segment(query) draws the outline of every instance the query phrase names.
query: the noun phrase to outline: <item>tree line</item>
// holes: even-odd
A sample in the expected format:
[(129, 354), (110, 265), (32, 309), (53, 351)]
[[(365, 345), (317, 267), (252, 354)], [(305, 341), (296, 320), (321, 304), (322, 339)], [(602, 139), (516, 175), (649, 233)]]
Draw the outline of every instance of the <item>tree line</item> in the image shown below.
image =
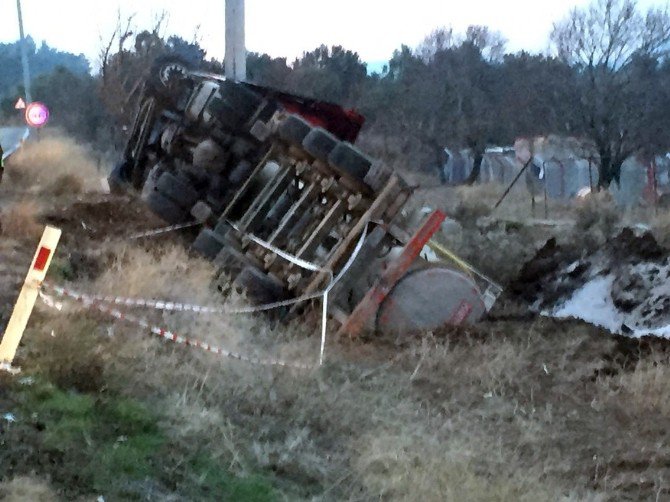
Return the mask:
[[(555, 23), (550, 36), (553, 54), (508, 53), (502, 35), (481, 26), (471, 26), (463, 34), (446, 27), (434, 31), (417, 47), (400, 46), (381, 72), (369, 74), (358, 53), (339, 46), (315, 48), (292, 61), (258, 53), (248, 53), (248, 80), (254, 83), (357, 108), (368, 118), (362, 141), (370, 152), (413, 169), (432, 169), (445, 163), (445, 149), (469, 149), (475, 161), (469, 182), (475, 182), (486, 147), (510, 145), (516, 138), (553, 134), (572, 136), (581, 139), (584, 146), (583, 156), (592, 158), (599, 169), (601, 187), (618, 182), (623, 161), (634, 154), (645, 160), (670, 150), (670, 17), (666, 9), (639, 9), (634, 0), (596, 0), (590, 6), (572, 11), (566, 18)], [(223, 62), (209, 59), (199, 42), (161, 35), (162, 18), (152, 28), (138, 32), (132, 28), (132, 18), (118, 20), (114, 33), (100, 50), (100, 69), (94, 76), (69, 63), (35, 78), (33, 96), (50, 104), (55, 121), (83, 139), (104, 147), (113, 142), (121, 145), (124, 127), (128, 128), (151, 61), (162, 54), (175, 53), (206, 71), (223, 72)], [(6, 56), (10, 46), (0, 44), (0, 62)], [(0, 96), (12, 83), (0, 80)], [(1, 107), (10, 114), (7, 101)]]

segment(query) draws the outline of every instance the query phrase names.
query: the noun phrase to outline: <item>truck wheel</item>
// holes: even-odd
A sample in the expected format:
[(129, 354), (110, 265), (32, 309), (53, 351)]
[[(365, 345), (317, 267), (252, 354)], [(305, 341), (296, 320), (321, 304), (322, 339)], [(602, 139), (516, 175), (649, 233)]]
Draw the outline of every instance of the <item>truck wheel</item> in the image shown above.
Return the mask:
[(304, 149), (311, 155), (317, 159), (326, 162), (331, 151), (337, 146), (338, 142), (337, 138), (327, 131), (321, 128), (314, 128), (305, 137), (302, 144)]
[(246, 266), (237, 275), (233, 281), (233, 285), (241, 288), (246, 291), (247, 295), (252, 302), (256, 304), (266, 304), (286, 299), (288, 295), (281, 282), (273, 279), (263, 272), (255, 267), (250, 266)]
[(147, 196), (147, 203), (151, 211), (169, 224), (173, 225), (187, 221), (189, 216), (187, 212), (185, 211), (170, 199), (164, 196), (159, 191), (154, 191)]
[(258, 108), (261, 102), (261, 98), (251, 91), (242, 85), (227, 81), (223, 83), (220, 89), (221, 98), (213, 99), (209, 106), (210, 112), (221, 124), (225, 128), (232, 131), (237, 131), (249, 121)]
[(238, 113), (225, 99), (216, 97), (213, 98), (208, 106), (211, 114), (223, 127), (225, 129), (229, 131), (237, 131), (245, 121), (243, 119)]
[(197, 201), (199, 197), (198, 193), (189, 182), (168, 172), (164, 172), (158, 180), (157, 189), (161, 194), (175, 202), (184, 209), (189, 210)]
[(177, 106), (177, 103), (187, 81), (191, 65), (184, 59), (175, 55), (167, 55), (156, 58), (150, 70), (150, 75), (147, 81), (148, 90), (152, 95), (161, 100), (162, 103), (169, 106)]
[(210, 229), (203, 229), (192, 244), (192, 249), (212, 261), (219, 253), (224, 246), (224, 242), (217, 233)]
[(330, 154), (328, 160), (332, 166), (341, 171), (345, 172), (355, 179), (363, 181), (365, 177), (370, 169), (372, 162), (366, 155), (349, 143), (343, 142), (335, 147)]
[(299, 116), (291, 114), (282, 121), (278, 129), (278, 133), (280, 138), (290, 144), (298, 146), (302, 145), (305, 138), (313, 128), (306, 120)]
[(257, 93), (247, 88), (244, 84), (236, 83), (230, 81), (226, 81), (221, 84), (220, 92), (224, 100), (237, 111), (243, 118), (246, 123), (257, 110), (263, 100)]

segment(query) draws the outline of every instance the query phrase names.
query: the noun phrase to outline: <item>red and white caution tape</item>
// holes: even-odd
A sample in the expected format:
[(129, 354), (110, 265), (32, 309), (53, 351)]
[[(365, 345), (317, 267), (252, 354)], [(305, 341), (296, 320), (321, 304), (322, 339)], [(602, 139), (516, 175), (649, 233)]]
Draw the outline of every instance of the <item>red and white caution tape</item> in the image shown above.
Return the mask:
[[(85, 306), (96, 309), (101, 312), (115, 319), (132, 324), (144, 329), (157, 336), (166, 340), (179, 344), (200, 349), (207, 352), (221, 356), (238, 360), (255, 365), (274, 366), (306, 370), (314, 369), (314, 366), (297, 363), (291, 363), (280, 360), (268, 358), (258, 358), (246, 356), (196, 339), (182, 336), (170, 331), (151, 324), (146, 320), (135, 316), (129, 315), (120, 311), (109, 307), (101, 303), (84, 301)], [(47, 306), (58, 309), (59, 303), (52, 298), (45, 294), (40, 294), (41, 298)]]
[(58, 296), (65, 297), (81, 302), (97, 302), (127, 307), (137, 307), (154, 309), (159, 311), (190, 312), (202, 314), (216, 314), (237, 315), (248, 314), (271, 310), (319, 298), (324, 295), (325, 291), (290, 299), (257, 306), (233, 309), (225, 306), (208, 306), (165, 300), (123, 297), (82, 293), (71, 289), (55, 285), (47, 281), (42, 284)]
[(42, 301), (47, 307), (60, 311), (62, 311), (64, 307), (63, 303), (56, 300), (52, 297), (46, 294), (39, 290), (39, 296)]
[[(322, 365), (324, 361), (327, 321), (328, 294), (350, 268), (362, 248), (368, 229), (366, 225), (356, 246), (349, 259), (336, 277), (332, 279), (332, 272), (288, 254), (257, 238), (250, 236), (258, 244), (278, 254), (298, 266), (313, 271), (323, 271), (331, 273), (331, 280), (325, 290), (297, 298), (256, 306), (237, 309), (222, 307), (205, 306), (171, 301), (86, 294), (51, 284), (46, 281), (42, 284), (46, 289), (61, 297), (66, 297), (81, 303), (86, 307), (94, 308), (116, 319), (134, 324), (145, 329), (158, 336), (177, 343), (198, 348), (213, 353), (253, 364), (287, 367), (301, 369), (312, 369), (309, 365), (289, 363), (273, 359), (263, 359), (244, 356), (198, 340), (187, 338), (153, 325), (143, 319), (123, 313), (108, 306), (113, 305), (129, 307), (146, 307), (164, 311), (194, 312), (204, 314), (212, 313), (225, 314), (249, 314), (292, 305), (321, 297), (323, 298), (321, 343), (318, 365)], [(60, 311), (64, 305), (48, 295), (40, 292), (40, 297), (46, 305)]]
[(14, 367), (9, 363), (4, 362), (0, 362), (0, 371), (3, 371), (8, 373), (12, 375), (16, 375), (21, 373), (21, 369), (19, 368)]

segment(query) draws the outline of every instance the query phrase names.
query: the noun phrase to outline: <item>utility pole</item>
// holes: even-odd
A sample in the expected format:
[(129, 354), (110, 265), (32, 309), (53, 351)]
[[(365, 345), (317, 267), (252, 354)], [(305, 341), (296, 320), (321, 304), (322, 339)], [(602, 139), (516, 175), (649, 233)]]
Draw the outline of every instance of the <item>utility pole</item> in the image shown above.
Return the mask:
[(17, 0), (17, 7), (20, 36), (20, 45), (23, 73), (23, 77), (26, 103), (28, 104), (32, 102), (30, 87), (30, 77), (25, 36), (24, 35), (23, 20), (20, 0)]
[(246, 81), (246, 57), (245, 34), (245, 0), (225, 0), (225, 74), (226, 78), (237, 81)]

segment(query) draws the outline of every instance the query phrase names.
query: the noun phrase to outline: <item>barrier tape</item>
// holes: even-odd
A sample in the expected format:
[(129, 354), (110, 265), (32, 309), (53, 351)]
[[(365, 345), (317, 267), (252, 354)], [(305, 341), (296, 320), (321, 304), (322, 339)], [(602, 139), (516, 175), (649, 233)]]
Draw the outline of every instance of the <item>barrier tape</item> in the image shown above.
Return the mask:
[[(126, 314), (120, 311), (106, 306), (98, 302), (91, 302), (85, 301), (84, 304), (120, 321), (135, 325), (147, 330), (156, 336), (175, 343), (195, 348), (224, 357), (230, 358), (255, 365), (274, 366), (306, 370), (314, 369), (314, 366), (296, 363), (289, 363), (284, 361), (267, 358), (266, 359), (250, 357), (195, 339), (182, 336), (170, 331), (151, 324), (147, 321), (138, 317)], [(40, 296), (44, 303), (51, 308), (57, 308), (58, 302), (43, 293)]]
[[(128, 307), (146, 307), (164, 311), (186, 311), (200, 313), (245, 314), (260, 312), (291, 305), (321, 297), (323, 298), (322, 321), (322, 333), (318, 366), (322, 366), (324, 362), (327, 320), (328, 294), (346, 273), (354, 262), (363, 246), (368, 230), (368, 224), (366, 224), (355, 248), (348, 260), (336, 277), (332, 278), (332, 272), (305, 261), (279, 250), (286, 259), (297, 265), (310, 270), (330, 272), (332, 279), (325, 290), (293, 299), (252, 307), (236, 309), (206, 306), (169, 301), (84, 294), (43, 281), (42, 286), (59, 296), (69, 298), (81, 303), (87, 307), (92, 307), (119, 320), (133, 323), (157, 335), (174, 342), (203, 349), (210, 352), (254, 364), (288, 367), (300, 369), (312, 369), (307, 365), (300, 365), (272, 359), (251, 358), (193, 339), (185, 338), (158, 327), (150, 325), (147, 321), (105, 306), (105, 304), (120, 305)], [(45, 305), (60, 311), (64, 305), (40, 291), (40, 296)], [(272, 250), (277, 248), (257, 238), (258, 244)], [(303, 267), (303, 263), (309, 267)]]
[(198, 222), (190, 222), (188, 223), (183, 223), (160, 228), (132, 235), (127, 238), (130, 240), (136, 240), (148, 237), (151, 237), (187, 228), (191, 228), (202, 224)]
[(0, 362), (0, 371), (3, 371), (8, 373), (12, 375), (17, 375), (21, 373), (21, 369), (20, 368), (16, 368), (5, 362)]
[(46, 306), (55, 310), (62, 311), (65, 305), (61, 302), (59, 302), (50, 296), (46, 294), (39, 290), (39, 296), (42, 301)]
[(137, 307), (148, 308), (161, 311), (184, 312), (192, 312), (202, 314), (221, 314), (234, 315), (249, 314), (283, 307), (322, 297), (325, 291), (290, 299), (252, 307), (247, 307), (236, 309), (231, 309), (227, 307), (208, 306), (164, 300), (96, 295), (83, 293), (55, 285), (45, 280), (44, 286), (59, 296), (66, 297), (79, 302), (97, 302), (127, 307)]

